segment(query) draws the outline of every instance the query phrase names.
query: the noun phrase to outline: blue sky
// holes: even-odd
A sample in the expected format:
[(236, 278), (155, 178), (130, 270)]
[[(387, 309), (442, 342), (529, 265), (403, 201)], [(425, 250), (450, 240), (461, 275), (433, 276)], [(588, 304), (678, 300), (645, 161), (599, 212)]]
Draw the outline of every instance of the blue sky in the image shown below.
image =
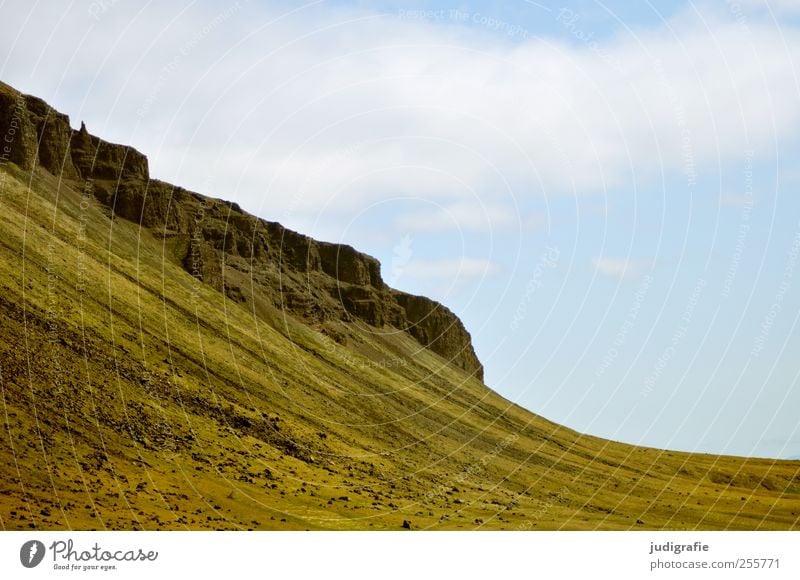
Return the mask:
[(470, 330), (491, 387), (535, 412), (583, 432), (658, 447), (772, 457), (798, 456), (800, 264), (800, 169), (796, 165), (800, 130), (799, 30), (800, 3), (794, 0), (719, 2), (308, 2), (236, 2), (222, 9), (210, 3), (150, 3), (144, 8), (112, 0), (80, 4), (6, 2), (2, 5), (0, 79), (42, 97), (94, 133), (113, 141), (133, 144), (150, 157), (152, 175), (210, 195), (236, 200), (247, 210), (319, 238), (348, 243), (382, 260), (385, 279), (401, 289), (438, 298), (460, 315)]

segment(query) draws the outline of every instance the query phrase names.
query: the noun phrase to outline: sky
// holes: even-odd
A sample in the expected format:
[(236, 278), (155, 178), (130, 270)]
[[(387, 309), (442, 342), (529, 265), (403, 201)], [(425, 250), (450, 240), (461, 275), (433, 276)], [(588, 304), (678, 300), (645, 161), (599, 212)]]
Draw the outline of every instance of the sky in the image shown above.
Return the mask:
[(800, 164), (800, 76), (800, 0), (605, 2), (394, 1), (234, 2), (221, 7), (213, 2), (29, 2), (0, 2), (0, 80), (44, 99), (97, 136), (134, 146), (148, 156), (152, 175), (207, 195), (237, 201), (245, 210), (320, 239), (349, 244), (381, 260), (385, 280), (395, 288), (436, 298), (457, 313), (470, 331), (489, 386), (528, 409), (581, 432), (637, 444), (681, 450), (781, 458), (800, 455), (800, 327)]

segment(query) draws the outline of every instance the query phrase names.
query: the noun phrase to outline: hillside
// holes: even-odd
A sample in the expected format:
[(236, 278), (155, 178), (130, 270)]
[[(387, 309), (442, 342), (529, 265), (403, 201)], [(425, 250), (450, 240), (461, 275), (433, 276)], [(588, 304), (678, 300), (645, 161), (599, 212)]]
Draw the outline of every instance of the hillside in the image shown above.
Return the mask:
[(146, 157), (132, 148), (104, 142), (39, 100), (4, 85), (0, 87), (0, 130), (6, 138), (0, 165), (0, 305), (0, 387), (4, 425), (0, 454), (0, 528), (9, 529), (400, 529), (406, 520), (412, 529), (798, 529), (800, 520), (800, 462), (690, 454), (636, 447), (583, 435), (550, 422), (503, 399), (482, 383), (483, 369), (457, 316), (438, 303), (386, 287), (377, 261), (349, 247), (320, 242), (247, 214), (233, 204), (150, 179)]

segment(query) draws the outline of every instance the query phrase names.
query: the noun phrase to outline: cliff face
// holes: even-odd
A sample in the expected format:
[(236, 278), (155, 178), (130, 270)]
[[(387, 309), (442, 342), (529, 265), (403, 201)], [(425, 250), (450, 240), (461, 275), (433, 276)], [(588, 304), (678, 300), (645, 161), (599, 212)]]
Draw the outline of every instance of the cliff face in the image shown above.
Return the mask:
[(40, 167), (84, 190), (89, 190), (118, 217), (131, 220), (177, 242), (182, 267), (197, 279), (226, 294), (232, 300), (258, 305), (265, 303), (299, 317), (325, 331), (327, 322), (365, 324), (379, 331), (386, 326), (405, 331), (421, 344), (482, 381), (484, 370), (473, 349), (470, 336), (457, 316), (437, 302), (391, 289), (382, 280), (379, 261), (348, 246), (321, 242), (243, 212), (236, 204), (209, 198), (149, 177), (147, 158), (131, 147), (111, 144), (89, 134), (84, 125), (73, 131), (67, 116), (55, 111), (41, 99), (23, 94), (0, 82), (0, 129), (3, 133), (0, 161), (11, 162), (28, 171)]
[(20, 94), (4, 84), (0, 86), (0, 127), (3, 131), (2, 152), (2, 160), (12, 162), (29, 171), (38, 165), (57, 175), (62, 175), (67, 179), (79, 177), (69, 156), (71, 130), (67, 117), (50, 109), (43, 101), (37, 98)]
[[(173, 190), (171, 196), (180, 200), (176, 205), (184, 210), (183, 216), (169, 216), (166, 222), (150, 223), (150, 227), (174, 229), (189, 236), (183, 260), (185, 270), (238, 301), (249, 302), (265, 297), (274, 305), (323, 328), (328, 321), (363, 323), (380, 330), (387, 326), (407, 332), (422, 345), (445, 358), (452, 364), (483, 380), (483, 369), (473, 349), (470, 336), (457, 316), (441, 304), (424, 297), (411, 295), (389, 288), (382, 280), (379, 261), (348, 246), (317, 241), (289, 230), (276, 223), (264, 221), (242, 212), (237, 206), (195, 198), (188, 192)], [(184, 211), (191, 207), (188, 217)], [(171, 195), (164, 190), (161, 195)]]

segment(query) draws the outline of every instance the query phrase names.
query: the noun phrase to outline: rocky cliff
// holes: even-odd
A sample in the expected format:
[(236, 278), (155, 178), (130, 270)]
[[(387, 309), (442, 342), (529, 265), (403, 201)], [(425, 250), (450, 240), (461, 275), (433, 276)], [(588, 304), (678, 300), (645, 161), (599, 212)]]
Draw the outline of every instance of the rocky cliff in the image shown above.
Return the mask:
[(82, 123), (80, 130), (72, 130), (68, 117), (52, 109), (47, 103), (0, 83), (0, 129), (3, 133), (0, 154), (0, 162), (11, 162), (26, 170), (43, 169), (90, 193), (117, 216), (138, 223), (173, 242), (169, 247), (178, 248), (176, 256), (192, 276), (222, 292), (233, 301), (249, 303), (257, 311), (265, 305), (293, 314), (340, 340), (346, 340), (333, 328), (337, 324), (364, 324), (378, 332), (399, 328), (452, 364), (483, 380), (483, 369), (473, 349), (470, 336), (459, 319), (443, 305), (424, 297), (414, 296), (389, 288), (382, 280), (379, 261), (348, 246), (317, 241), (273, 223), (245, 213), (236, 204), (210, 198), (149, 177), (147, 157), (129, 146), (111, 144), (90, 134)]

